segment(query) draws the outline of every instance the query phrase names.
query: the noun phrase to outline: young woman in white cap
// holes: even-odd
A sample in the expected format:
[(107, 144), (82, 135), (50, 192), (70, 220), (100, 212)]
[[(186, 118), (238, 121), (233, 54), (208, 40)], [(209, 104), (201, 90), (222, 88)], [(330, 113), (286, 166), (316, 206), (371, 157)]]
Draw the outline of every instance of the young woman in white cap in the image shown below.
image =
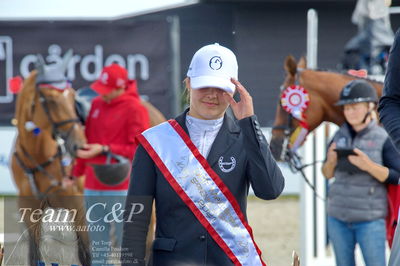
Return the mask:
[[(135, 156), (125, 214), (124, 234), (122, 254), (122, 265), (145, 265), (145, 245), (153, 198), (156, 206), (156, 236), (149, 265), (253, 265), (265, 265), (261, 257), (261, 253), (254, 241), (250, 227), (247, 223), (246, 213), (247, 197), (250, 185), (258, 197), (267, 200), (275, 199), (280, 195), (284, 187), (284, 178), (270, 152), (269, 147), (254, 113), (252, 99), (247, 90), (237, 81), (238, 69), (236, 58), (232, 51), (218, 44), (203, 46), (193, 57), (187, 75), (186, 83), (190, 97), (190, 106), (185, 112), (176, 118), (146, 131), (137, 138), (140, 144)], [(225, 113), (230, 104), (237, 121)], [(236, 90), (240, 95), (240, 101), (236, 102), (232, 97)]]

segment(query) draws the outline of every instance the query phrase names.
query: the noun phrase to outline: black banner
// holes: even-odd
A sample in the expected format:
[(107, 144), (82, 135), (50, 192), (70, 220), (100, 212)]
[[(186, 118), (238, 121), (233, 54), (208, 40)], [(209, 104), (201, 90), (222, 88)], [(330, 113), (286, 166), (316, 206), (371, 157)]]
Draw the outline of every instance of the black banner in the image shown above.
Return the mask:
[(9, 125), (14, 115), (14, 108), (16, 96), (7, 91), (7, 80), (13, 76), (20, 75), (25, 78), (33, 68), (38, 54), (42, 55), (48, 64), (60, 60), (66, 51), (72, 47), (74, 55), (68, 66), (67, 75), (75, 89), (89, 86), (99, 75), (104, 65), (116, 62), (126, 67), (129, 73), (129, 78), (138, 80), (140, 94), (148, 96), (150, 101), (167, 117), (171, 116), (170, 98), (171, 94), (171, 57), (170, 24), (165, 20), (148, 20), (150, 21), (97, 22), (0, 22), (0, 125)]

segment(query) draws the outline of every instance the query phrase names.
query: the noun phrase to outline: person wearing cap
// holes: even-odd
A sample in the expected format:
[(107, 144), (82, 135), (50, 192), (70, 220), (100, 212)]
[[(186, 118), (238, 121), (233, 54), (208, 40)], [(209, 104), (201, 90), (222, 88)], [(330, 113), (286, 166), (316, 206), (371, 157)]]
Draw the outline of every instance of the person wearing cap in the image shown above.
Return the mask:
[[(135, 80), (129, 80), (127, 70), (118, 64), (112, 64), (103, 68), (98, 80), (91, 84), (91, 88), (100, 95), (93, 100), (85, 125), (85, 133), (88, 145), (77, 151), (77, 160), (73, 170), (73, 176), (78, 177), (85, 176), (84, 193), (86, 200), (87, 210), (90, 214), (87, 224), (104, 230), (89, 230), (92, 245), (93, 265), (106, 265), (103, 254), (110, 254), (110, 223), (106, 222), (103, 218), (112, 211), (113, 205), (124, 204), (129, 184), (129, 173), (130, 163), (133, 159), (137, 146), (134, 137), (149, 127), (150, 123), (146, 108), (141, 104), (137, 89)], [(118, 247), (122, 243), (122, 222), (115, 222), (116, 233), (114, 234)], [(128, 172), (122, 163), (118, 164), (114, 160), (107, 162), (110, 156), (124, 158), (129, 163)], [(100, 202), (105, 205), (95, 205)], [(109, 173), (109, 177), (103, 175)]]
[[(272, 200), (280, 195), (284, 187), (284, 178), (272, 155), (253, 110), (252, 98), (249, 93), (238, 80), (238, 68), (236, 57), (232, 51), (218, 44), (212, 44), (203, 47), (194, 54), (185, 81), (190, 98), (189, 108), (176, 118), (143, 132), (137, 139), (140, 144), (134, 159), (128, 198), (141, 196), (147, 198), (145, 208), (130, 221), (125, 221), (123, 244), (122, 265), (145, 265), (145, 242), (151, 210), (151, 202), (155, 199), (156, 213), (156, 235), (149, 264), (166, 266), (173, 265), (263, 265), (261, 253), (254, 241), (246, 216), (247, 196), (251, 185), (256, 196), (266, 200)], [(231, 117), (225, 110), (230, 106), (235, 117)], [(240, 101), (236, 101), (233, 96), (236, 91), (240, 96)], [(127, 207), (126, 213), (132, 213)], [(126, 207), (130, 206), (127, 199)]]
[[(374, 87), (364, 80), (355, 80), (348, 83), (341, 92), (337, 105), (343, 106), (343, 111), (346, 121), (335, 134), (328, 149), (327, 156), (322, 168), (323, 175), (329, 179), (334, 177), (334, 181), (329, 188), (327, 209), (328, 215), (328, 236), (333, 245), (337, 266), (348, 266), (355, 265), (354, 249), (357, 242), (360, 246), (366, 265), (385, 265), (385, 248), (386, 238), (385, 219), (388, 207), (387, 194), (387, 184), (398, 184), (400, 175), (400, 162), (398, 154), (384, 129), (377, 124), (374, 114), (374, 107), (378, 99)], [(343, 149), (352, 150), (352, 154), (340, 155)]]
[[(345, 46), (345, 64), (349, 67), (355, 67), (358, 69), (366, 69), (371, 73), (375, 75), (383, 74), (386, 68), (383, 62), (391, 44), (393, 43), (394, 35), (390, 21), (390, 15), (389, 8), (391, 4), (392, 0), (357, 0), (355, 8), (353, 12), (351, 20), (353, 24), (357, 25), (358, 29), (357, 34), (348, 41)], [(359, 62), (352, 62), (355, 58), (359, 58)]]

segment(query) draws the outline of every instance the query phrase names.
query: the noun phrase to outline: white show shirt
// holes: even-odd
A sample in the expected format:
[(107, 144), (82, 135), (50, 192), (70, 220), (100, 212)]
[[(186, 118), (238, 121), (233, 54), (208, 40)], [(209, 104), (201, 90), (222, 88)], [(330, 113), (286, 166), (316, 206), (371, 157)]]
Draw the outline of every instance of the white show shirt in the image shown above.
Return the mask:
[(190, 138), (190, 139), (206, 159), (210, 151), (212, 145), (222, 125), (223, 121), (223, 117), (215, 120), (204, 120), (192, 117), (193, 116), (186, 115), (186, 125), (188, 129)]

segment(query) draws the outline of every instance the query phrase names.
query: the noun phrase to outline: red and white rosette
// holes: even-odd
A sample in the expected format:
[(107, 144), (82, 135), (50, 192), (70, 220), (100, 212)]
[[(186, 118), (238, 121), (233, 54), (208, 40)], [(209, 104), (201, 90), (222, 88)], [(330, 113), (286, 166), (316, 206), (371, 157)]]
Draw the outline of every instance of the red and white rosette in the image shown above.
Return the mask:
[(291, 114), (295, 118), (301, 121), (305, 120), (304, 119), (304, 115), (303, 114), (305, 110), (306, 110), (308, 106), (310, 101), (308, 92), (302, 87), (298, 85), (293, 85), (288, 87), (283, 91), (283, 92), (281, 96), (281, 104), (285, 111), (286, 111)]

